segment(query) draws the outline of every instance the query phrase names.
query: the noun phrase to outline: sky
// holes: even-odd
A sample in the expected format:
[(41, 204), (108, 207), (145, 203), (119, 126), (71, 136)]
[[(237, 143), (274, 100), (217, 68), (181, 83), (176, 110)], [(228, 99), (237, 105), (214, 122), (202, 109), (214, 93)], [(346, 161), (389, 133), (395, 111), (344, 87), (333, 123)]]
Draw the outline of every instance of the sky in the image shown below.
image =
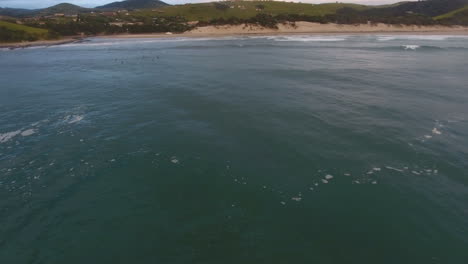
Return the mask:
[[(21, 8), (33, 9), (36, 8), (43, 8), (51, 6), (57, 4), (65, 2), (74, 4), (79, 5), (85, 7), (93, 7), (98, 6), (112, 2), (121, 0), (0, 0), (0, 7)], [(366, 4), (375, 5), (382, 4), (386, 4), (399, 2), (404, 0), (342, 0), (338, 2), (344, 2)], [(172, 4), (195, 3), (200, 2), (211, 2), (215, 0), (162, 0), (165, 2)], [(335, 2), (338, 0), (292, 0), (296, 2), (311, 3)]]

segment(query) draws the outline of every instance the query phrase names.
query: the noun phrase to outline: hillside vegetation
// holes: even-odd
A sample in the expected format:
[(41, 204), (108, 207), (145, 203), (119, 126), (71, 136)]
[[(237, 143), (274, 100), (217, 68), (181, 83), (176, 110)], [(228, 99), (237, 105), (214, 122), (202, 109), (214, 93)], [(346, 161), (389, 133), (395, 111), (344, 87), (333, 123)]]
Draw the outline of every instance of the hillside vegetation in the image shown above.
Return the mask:
[(156, 8), (169, 5), (164, 2), (157, 0), (127, 0), (125, 1), (120, 1), (114, 2), (101, 6), (96, 7), (96, 9), (131, 9), (129, 10), (136, 9)]
[(438, 16), (435, 18), (438, 22), (439, 23), (445, 25), (461, 25), (468, 26), (468, 6), (456, 10), (440, 16)]
[(90, 9), (81, 7), (76, 5), (66, 3), (62, 3), (47, 8), (38, 10), (36, 15), (52, 15), (58, 13), (67, 14), (65, 15), (70, 15), (87, 12), (91, 12), (92, 10)]
[(438, 20), (451, 18), (467, 11), (468, 11), (468, 5), (464, 7), (450, 12), (442, 15), (436, 16), (434, 19)]
[(45, 29), (36, 28), (17, 24), (4, 21), (0, 21), (0, 42), (18, 42), (26, 40), (27, 41), (32, 41), (45, 39), (49, 39), (53, 37), (53, 35), (49, 33), (49, 31)]
[(403, 2), (395, 5), (384, 8), (374, 8), (370, 9), (364, 13), (375, 15), (388, 16), (403, 16), (411, 13), (425, 16), (432, 17), (438, 16), (452, 11), (468, 5), (468, 0), (426, 0), (424, 1)]
[(338, 10), (345, 7), (357, 10), (363, 10), (369, 8), (362, 5), (337, 3), (316, 5), (310, 4), (279, 2), (248, 1), (242, 2), (220, 2), (193, 4), (178, 5), (165, 7), (154, 10), (150, 10), (138, 11), (133, 14), (144, 16), (154, 15), (167, 17), (174, 16), (178, 16), (183, 17), (189, 21), (207, 21), (222, 18), (227, 19), (233, 17), (242, 19), (246, 19), (254, 17), (259, 13), (268, 14), (273, 16), (283, 14), (297, 14), (311, 16), (322, 16), (335, 13)]

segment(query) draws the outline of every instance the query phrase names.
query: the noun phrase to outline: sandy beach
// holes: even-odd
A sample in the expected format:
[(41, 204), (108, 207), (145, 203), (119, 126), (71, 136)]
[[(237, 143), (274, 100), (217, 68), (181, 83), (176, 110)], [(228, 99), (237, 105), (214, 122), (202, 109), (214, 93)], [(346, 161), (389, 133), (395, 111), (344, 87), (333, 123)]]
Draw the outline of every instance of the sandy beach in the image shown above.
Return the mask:
[(236, 25), (208, 26), (195, 28), (194, 30), (178, 34), (167, 34), (162, 33), (152, 34), (125, 34), (101, 36), (107, 38), (156, 38), (160, 37), (164, 38), (175, 37), (206, 37), (221, 36), (244, 35), (272, 35), (279, 34), (283, 35), (288, 34), (379, 34), (383, 33), (396, 34), (439, 35), (468, 35), (468, 27), (456, 26), (449, 27), (447, 26), (406, 26), (382, 24), (370, 25), (366, 24), (354, 25), (324, 24), (305, 22), (296, 22), (295, 26), (291, 24), (284, 25), (282, 24), (278, 25), (278, 29), (267, 28), (253, 25)]
[[(250, 24), (234, 25), (210, 26), (198, 27), (190, 31), (182, 33), (159, 33), (137, 34), (125, 34), (107, 35), (91, 36), (89, 37), (110, 38), (160, 38), (183, 37), (212, 37), (231, 36), (254, 35), (271, 35), (316, 34), (326, 35), (330, 34), (334, 35), (339, 34), (400, 34), (423, 35), (468, 35), (468, 27), (458, 26), (418, 26), (414, 25), (410, 26), (400, 25), (378, 24), (371, 25), (371, 24), (346, 25), (338, 24), (325, 24), (306, 22), (297, 22), (294, 24), (279, 24), (277, 29), (267, 28)], [(0, 43), (0, 48), (8, 48), (12, 49), (39, 46), (48, 46), (79, 42), (83, 38), (75, 37), (70, 37), (57, 40), (11, 43)]]
[(468, 34), (468, 27), (425, 26), (406, 26), (382, 24), (377, 24), (373, 25), (369, 24), (347, 25), (337, 24), (323, 24), (307, 22), (297, 22), (294, 24), (279, 24), (277, 29), (265, 28), (257, 26), (248, 25), (224, 26), (212, 26), (200, 27), (183, 34), (190, 35), (207, 34), (211, 35), (224, 34), (260, 34), (283, 33), (428, 33), (461, 34)]

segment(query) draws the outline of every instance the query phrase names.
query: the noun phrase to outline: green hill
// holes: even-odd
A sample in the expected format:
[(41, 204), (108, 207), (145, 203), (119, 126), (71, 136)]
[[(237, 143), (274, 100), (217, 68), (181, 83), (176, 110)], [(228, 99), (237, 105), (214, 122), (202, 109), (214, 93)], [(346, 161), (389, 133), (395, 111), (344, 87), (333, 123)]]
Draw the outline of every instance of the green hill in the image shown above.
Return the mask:
[(271, 2), (257, 1), (237, 1), (235, 2), (218, 2), (180, 5), (169, 6), (157, 9), (156, 11), (150, 10), (144, 10), (136, 12), (133, 14), (144, 16), (152, 15), (163, 16), (180, 16), (185, 18), (190, 21), (199, 20), (208, 21), (212, 19), (234, 17), (244, 19), (254, 17), (260, 13), (272, 15), (287, 14), (298, 14), (312, 16), (321, 16), (334, 13), (338, 10), (346, 7), (358, 10), (363, 10), (370, 7), (354, 4), (333, 3), (329, 4), (312, 4), (294, 3), (270, 1)]
[(444, 14), (460, 8), (468, 4), (468, 0), (426, 0), (424, 1), (419, 1), (398, 3), (398, 4), (383, 8), (374, 8), (367, 11), (366, 14), (376, 16), (403, 16), (409, 14), (417, 14), (432, 17)]
[(115, 2), (101, 6), (96, 7), (96, 9), (127, 9), (131, 10), (135, 9), (156, 8), (157, 8), (169, 5), (159, 0), (127, 0), (125, 1)]
[(440, 24), (449, 25), (459, 25), (468, 26), (468, 6), (464, 6), (466, 7), (461, 8), (440, 16), (435, 17), (435, 18)]
[(80, 13), (91, 12), (92, 10), (75, 5), (67, 3), (62, 3), (44, 9), (40, 9), (36, 15), (50, 15), (58, 13), (61, 13), (67, 15), (72, 15)]
[(0, 8), (0, 15), (15, 17), (19, 18), (26, 17), (41, 16), (52, 15), (57, 13), (61, 13), (67, 15), (72, 15), (81, 13), (85, 13), (93, 11), (93, 9), (84, 8), (79, 6), (67, 3), (62, 3), (47, 8), (39, 9), (26, 9), (4, 8)]
[(24, 9), (14, 8), (0, 8), (0, 15), (2, 16), (21, 17), (32, 15), (34, 15), (37, 10)]
[(447, 19), (458, 15), (467, 11), (468, 11), (468, 5), (464, 7), (453, 11), (445, 14), (434, 17), (434, 19), (439, 20), (443, 19)]
[(36, 28), (31, 27), (12, 23), (3, 21), (0, 21), (0, 42), (10, 42), (31, 41), (44, 39), (48, 39), (50, 36), (48, 30)]

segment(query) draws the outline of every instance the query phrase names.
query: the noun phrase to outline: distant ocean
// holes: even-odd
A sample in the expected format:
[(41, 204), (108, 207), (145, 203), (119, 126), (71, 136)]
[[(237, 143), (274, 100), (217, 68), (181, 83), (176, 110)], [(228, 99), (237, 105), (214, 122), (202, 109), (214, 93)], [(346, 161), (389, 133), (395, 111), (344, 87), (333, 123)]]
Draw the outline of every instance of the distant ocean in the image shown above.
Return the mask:
[(468, 37), (458, 36), (374, 35), (295, 36), (144, 39), (90, 39), (82, 43), (12, 50), (0, 50), (0, 264), (44, 263), (234, 263), (338, 263), (417, 263), (468, 264)]

